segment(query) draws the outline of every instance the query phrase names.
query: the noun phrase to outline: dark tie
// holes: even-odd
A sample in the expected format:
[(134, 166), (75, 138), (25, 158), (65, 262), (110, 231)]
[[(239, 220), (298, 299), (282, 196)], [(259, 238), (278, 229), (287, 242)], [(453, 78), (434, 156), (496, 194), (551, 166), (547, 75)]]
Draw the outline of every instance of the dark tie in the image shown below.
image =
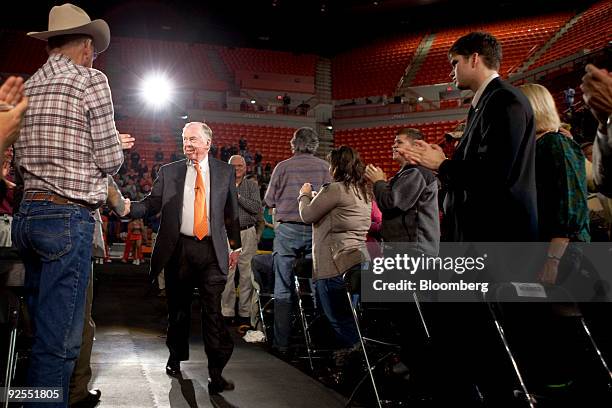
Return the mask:
[(467, 125), (470, 123), (474, 113), (476, 111), (472, 104), (470, 107), (467, 118), (466, 127), (467, 129)]

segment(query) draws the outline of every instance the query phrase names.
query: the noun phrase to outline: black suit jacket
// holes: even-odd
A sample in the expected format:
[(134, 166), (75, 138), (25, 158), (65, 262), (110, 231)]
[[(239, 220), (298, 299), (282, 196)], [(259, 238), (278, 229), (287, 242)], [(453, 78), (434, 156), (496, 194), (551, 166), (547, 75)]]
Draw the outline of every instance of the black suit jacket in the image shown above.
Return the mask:
[[(131, 203), (130, 218), (139, 218), (161, 212), (160, 226), (152, 255), (150, 270), (151, 278), (155, 279), (170, 259), (179, 238), (183, 203), (183, 196), (187, 166), (187, 160), (185, 159), (162, 166), (154, 183), (150, 194), (141, 201)], [(227, 242), (228, 236), (231, 248), (236, 249), (241, 246), (237, 194), (235, 184), (235, 171), (232, 166), (209, 156), (210, 180), (210, 213), (209, 229), (218, 263), (221, 270), (227, 275), (228, 269), (228, 249)]]
[(517, 89), (497, 77), (488, 84), (469, 118), (461, 141), (451, 160), (445, 160), (440, 167), (439, 174), (447, 189), (444, 205), (446, 229), (449, 241), (478, 242), (537, 241), (538, 234), (535, 171), (535, 125), (533, 113), (527, 98)]

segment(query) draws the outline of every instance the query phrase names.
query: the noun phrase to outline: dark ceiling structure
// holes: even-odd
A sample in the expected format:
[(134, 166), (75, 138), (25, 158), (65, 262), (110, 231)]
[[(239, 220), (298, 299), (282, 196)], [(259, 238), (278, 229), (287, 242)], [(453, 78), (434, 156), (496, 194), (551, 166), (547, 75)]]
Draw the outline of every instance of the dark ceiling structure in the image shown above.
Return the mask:
[[(225, 45), (275, 49), (303, 53), (317, 53), (323, 55), (331, 55), (381, 37), (416, 31), (431, 30), (446, 26), (496, 20), (513, 16), (530, 15), (587, 7), (595, 0), (487, 0), (294, 0), (210, 0), (206, 1), (100, 0), (82, 1), (74, 0), (73, 3), (85, 9), (92, 18), (104, 18), (109, 24), (113, 35), (194, 42), (203, 42)], [(53, 5), (63, 4), (65, 1), (17, 1), (12, 4), (12, 13), (3, 12), (0, 18), (0, 27), (29, 31), (45, 30), (48, 12)]]

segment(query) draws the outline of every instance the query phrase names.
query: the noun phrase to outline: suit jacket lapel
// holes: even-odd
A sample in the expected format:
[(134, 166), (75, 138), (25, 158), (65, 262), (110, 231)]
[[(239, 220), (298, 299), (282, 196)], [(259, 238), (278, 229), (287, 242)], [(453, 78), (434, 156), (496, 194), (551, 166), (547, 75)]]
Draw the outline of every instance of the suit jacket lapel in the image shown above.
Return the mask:
[(464, 159), (467, 153), (467, 148), (471, 141), (475, 124), (480, 122), (484, 106), (491, 94), (493, 89), (497, 88), (499, 78), (494, 78), (487, 86), (481, 96), (475, 108), (471, 118), (467, 124), (466, 129), (457, 148), (454, 158), (457, 153), (461, 154), (457, 158)]
[(182, 221), (182, 210), (184, 195), (184, 191), (185, 183), (188, 161), (185, 161), (183, 164), (178, 166), (174, 181), (175, 181), (178, 197), (179, 195), (178, 206), (178, 221), (179, 229)]
[(213, 196), (212, 191), (214, 191), (214, 187), (217, 181), (215, 177), (218, 175), (217, 166), (217, 162), (209, 156), (209, 166), (210, 176), (209, 174), (210, 182), (210, 189), (209, 196), (210, 198), (207, 204), (210, 208), (209, 210), (210, 214), (211, 224), (213, 219), (213, 205), (212, 207)]

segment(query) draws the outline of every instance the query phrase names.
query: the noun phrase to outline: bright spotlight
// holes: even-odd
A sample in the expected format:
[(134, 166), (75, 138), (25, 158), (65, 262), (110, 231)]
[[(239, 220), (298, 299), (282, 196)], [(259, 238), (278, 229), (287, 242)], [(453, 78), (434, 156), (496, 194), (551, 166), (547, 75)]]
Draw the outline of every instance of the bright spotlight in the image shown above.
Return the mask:
[(418, 102), (421, 102), (425, 99), (421, 96), (420, 96), (417, 98)]
[(251, 99), (250, 102), (252, 104), (256, 104), (256, 100), (255, 99)]
[(149, 105), (158, 108), (170, 101), (172, 92), (172, 87), (168, 78), (161, 74), (151, 74), (143, 81), (141, 90), (143, 100)]

